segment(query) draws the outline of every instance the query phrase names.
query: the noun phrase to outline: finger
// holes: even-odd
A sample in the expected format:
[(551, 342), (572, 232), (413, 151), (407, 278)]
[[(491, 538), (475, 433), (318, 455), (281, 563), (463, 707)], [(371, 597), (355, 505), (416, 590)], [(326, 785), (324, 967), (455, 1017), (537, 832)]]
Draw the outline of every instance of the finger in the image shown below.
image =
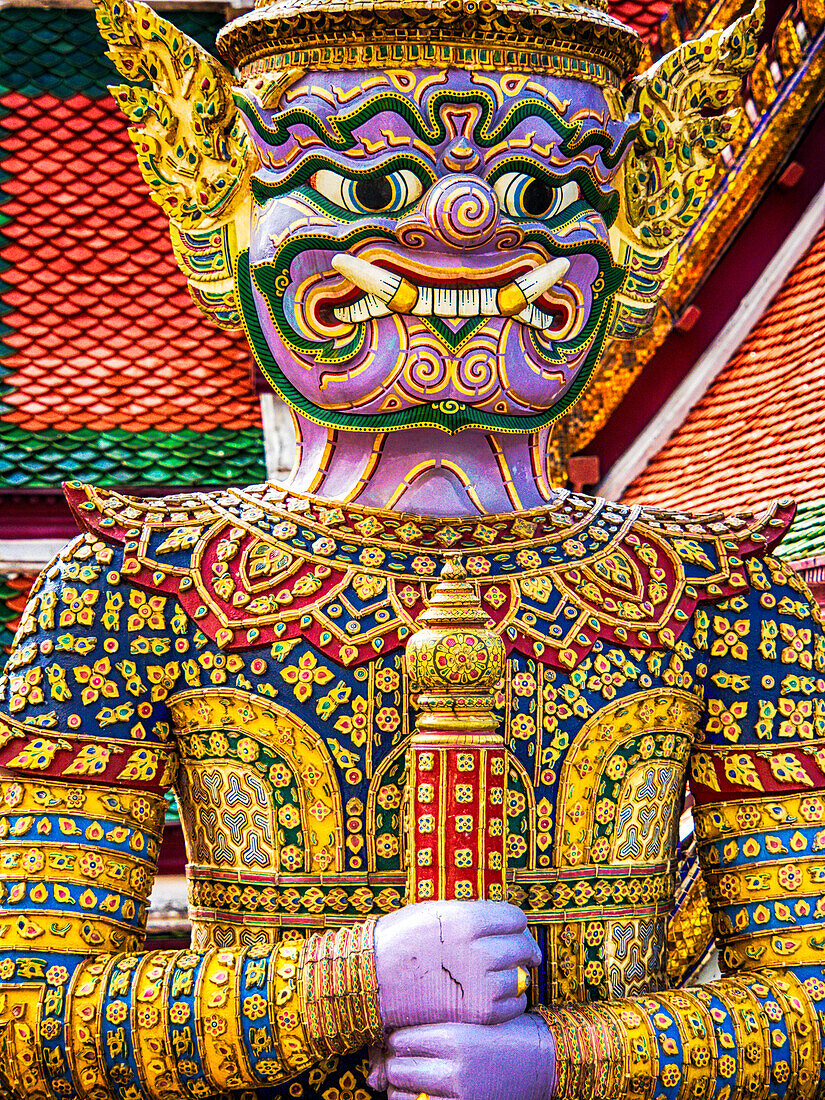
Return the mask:
[[(492, 1001), (489, 1008), (488, 1023), (493, 1024), (499, 1024), (515, 1019), (527, 1011), (528, 1005), (528, 997), (525, 988), (519, 989), (519, 970), (512, 970), (489, 975), (488, 980), (492, 985)], [(530, 974), (523, 967), (520, 974)]]
[(450, 1086), (450, 1078), (452, 1074), (452, 1065), (443, 1059), (415, 1057), (391, 1057), (387, 1063), (387, 1075), (390, 1086), (396, 1089), (408, 1092), (415, 1096), (424, 1091), (429, 1097), (450, 1097), (452, 1093)]
[(367, 1080), (371, 1087), (377, 1091), (385, 1091), (387, 1087), (386, 1060), (386, 1050), (382, 1047), (369, 1047), (369, 1054), (370, 1070)]
[(477, 949), (488, 961), (487, 970), (491, 972), (512, 971), (521, 966), (528, 970), (540, 964), (541, 953), (531, 935), (507, 936), (487, 937), (477, 943)]
[(460, 1030), (462, 1025), (450, 1024), (430, 1024), (396, 1029), (386, 1039), (387, 1063), (394, 1057), (413, 1058), (438, 1058), (453, 1049), (456, 1044), (456, 1032)]
[(525, 930), (525, 937), (528, 941), (531, 961), (528, 968), (538, 967), (541, 963), (543, 959), (543, 955), (542, 951), (533, 935), (529, 930)]
[(388, 1078), (386, 1072), (385, 1066), (372, 1066), (367, 1076), (367, 1081), (371, 1088), (379, 1092), (385, 1091), (388, 1086)]
[(527, 1010), (528, 1005), (527, 996), (523, 995), (516, 997), (509, 997), (496, 1000), (491, 1006), (486, 1023), (492, 1025), (503, 1024), (522, 1016)]
[(497, 935), (518, 933), (527, 930), (527, 917), (522, 910), (508, 903), (500, 902), (479, 901), (472, 904), (480, 927), (478, 937), (483, 938)]

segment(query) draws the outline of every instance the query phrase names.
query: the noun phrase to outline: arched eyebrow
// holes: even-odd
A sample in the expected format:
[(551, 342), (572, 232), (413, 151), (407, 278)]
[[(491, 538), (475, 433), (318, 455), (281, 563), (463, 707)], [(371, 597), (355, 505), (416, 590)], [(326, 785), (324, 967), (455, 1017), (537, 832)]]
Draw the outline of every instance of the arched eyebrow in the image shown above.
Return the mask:
[(330, 148), (340, 150), (352, 149), (357, 142), (356, 131), (367, 121), (379, 114), (394, 114), (404, 122), (417, 137), (434, 144), (444, 142), (450, 134), (439, 110), (443, 104), (471, 103), (480, 108), (471, 135), (480, 146), (489, 146), (503, 139), (526, 117), (541, 117), (564, 142), (574, 137), (580, 126), (569, 124), (544, 100), (539, 97), (524, 99), (510, 106), (499, 121), (494, 122), (498, 109), (493, 96), (484, 90), (455, 90), (439, 88), (427, 97), (424, 109), (408, 97), (391, 90), (369, 95), (346, 110), (322, 115), (301, 105), (291, 106), (273, 115), (269, 123), (263, 118), (254, 101), (238, 88), (234, 94), (238, 107), (258, 136), (269, 144), (280, 145), (289, 140), (291, 127), (304, 124)]
[(328, 149), (345, 152), (354, 148), (359, 144), (358, 129), (378, 115), (394, 114), (414, 136), (431, 146), (440, 145), (451, 136), (440, 110), (443, 105), (472, 104), (479, 109), (470, 135), (479, 147), (488, 148), (506, 139), (520, 123), (528, 119), (540, 119), (559, 137), (559, 150), (569, 158), (595, 147), (608, 169), (618, 163), (635, 135), (636, 125), (626, 125), (618, 137), (591, 117), (568, 121), (545, 99), (537, 95), (522, 98), (502, 110), (493, 95), (484, 89), (460, 90), (440, 87), (431, 91), (422, 105), (393, 89), (373, 92), (343, 111), (322, 113), (297, 103), (273, 115), (269, 121), (263, 118), (255, 101), (239, 88), (234, 91), (235, 100), (253, 132), (256, 142), (270, 148), (282, 147), (292, 139), (292, 128), (300, 126), (307, 127)]

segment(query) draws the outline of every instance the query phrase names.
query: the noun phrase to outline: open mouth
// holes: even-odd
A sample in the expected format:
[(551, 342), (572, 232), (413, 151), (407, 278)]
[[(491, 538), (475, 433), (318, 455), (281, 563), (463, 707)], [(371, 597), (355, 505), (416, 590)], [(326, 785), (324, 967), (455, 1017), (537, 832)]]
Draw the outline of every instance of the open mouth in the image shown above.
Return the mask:
[(569, 261), (561, 258), (517, 273), (461, 272), (428, 270), (424, 273), (400, 270), (393, 264), (379, 266), (347, 253), (338, 253), (331, 260), (334, 269), (352, 284), (352, 291), (337, 299), (331, 313), (341, 322), (356, 323), (397, 313), (439, 318), (457, 323), (463, 320), (486, 317), (512, 318), (544, 332), (553, 339), (568, 339), (582, 326), (585, 312), (580, 301), (562, 281), (570, 266)]

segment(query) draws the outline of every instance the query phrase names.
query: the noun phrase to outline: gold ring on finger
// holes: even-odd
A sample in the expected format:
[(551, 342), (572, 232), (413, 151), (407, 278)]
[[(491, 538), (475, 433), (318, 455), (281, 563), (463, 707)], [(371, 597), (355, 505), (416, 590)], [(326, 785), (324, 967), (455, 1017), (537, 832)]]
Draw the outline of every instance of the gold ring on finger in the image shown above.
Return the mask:
[(520, 996), (524, 994), (530, 989), (531, 983), (531, 977), (530, 973), (526, 968), (519, 966), (517, 969), (517, 996)]

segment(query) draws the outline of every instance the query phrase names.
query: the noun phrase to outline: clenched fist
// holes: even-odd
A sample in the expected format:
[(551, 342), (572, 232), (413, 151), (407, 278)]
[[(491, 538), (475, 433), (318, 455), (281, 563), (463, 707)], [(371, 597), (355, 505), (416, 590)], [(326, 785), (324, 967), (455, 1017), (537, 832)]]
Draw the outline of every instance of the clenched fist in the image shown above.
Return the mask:
[(379, 919), (375, 932), (375, 954), (381, 1016), (386, 1030), (428, 1023), (459, 1022), (478, 1024), (499, 1024), (523, 1014), (526, 1008), (526, 995), (518, 992), (518, 968), (536, 967), (542, 959), (539, 948), (527, 929), (527, 919), (520, 909), (505, 903), (449, 901), (413, 904)]
[(388, 1090), (388, 1100), (415, 1100), (423, 1093), (434, 1100), (548, 1100), (555, 1086), (556, 1066), (555, 1047), (550, 1033), (543, 1020), (532, 1014), (524, 1014), (513, 1020), (489, 1027), (454, 1023), (422, 1026), (397, 1030), (388, 1037), (384, 1050), (372, 1052), (372, 1064), (369, 1082), (377, 1090)]

